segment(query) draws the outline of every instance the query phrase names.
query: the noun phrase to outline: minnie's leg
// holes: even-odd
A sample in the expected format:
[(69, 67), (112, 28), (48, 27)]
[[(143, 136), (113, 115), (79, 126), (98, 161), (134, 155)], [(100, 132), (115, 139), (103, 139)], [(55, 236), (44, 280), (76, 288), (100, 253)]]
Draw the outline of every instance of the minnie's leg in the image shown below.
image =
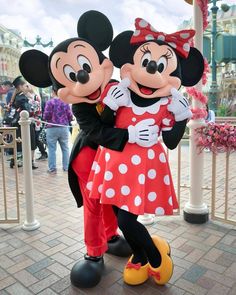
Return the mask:
[[(140, 249), (144, 250), (149, 262), (150, 266), (149, 272), (154, 278), (156, 283), (162, 285), (168, 282), (172, 276), (173, 270), (173, 263), (169, 255), (170, 250), (168, 245), (166, 241), (156, 236), (152, 238), (145, 227), (145, 226), (138, 222), (137, 219), (138, 216), (123, 210), (119, 209), (118, 214), (118, 224), (120, 228), (124, 234), (127, 240), (130, 244), (132, 249), (134, 248), (137, 252), (133, 253), (140, 255)], [(132, 263), (136, 263), (136, 257), (134, 257), (134, 262), (132, 258)], [(124, 279), (125, 277), (126, 270), (124, 273)], [(136, 272), (133, 276), (137, 276)], [(131, 283), (134, 281), (130, 279)]]

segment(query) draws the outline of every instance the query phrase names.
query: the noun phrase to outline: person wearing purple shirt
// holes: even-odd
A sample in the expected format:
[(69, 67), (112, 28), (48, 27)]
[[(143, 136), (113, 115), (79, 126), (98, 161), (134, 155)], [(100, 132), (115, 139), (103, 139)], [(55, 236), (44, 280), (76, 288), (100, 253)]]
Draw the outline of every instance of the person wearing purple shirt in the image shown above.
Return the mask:
[[(57, 170), (56, 165), (56, 154), (57, 142), (59, 142), (62, 152), (62, 158), (63, 170), (66, 171), (68, 170), (69, 158), (69, 148), (68, 144), (69, 138), (69, 128), (63, 126), (69, 126), (69, 125), (73, 118), (73, 115), (69, 105), (64, 103), (57, 97), (55, 92), (53, 90), (53, 96), (46, 104), (43, 116), (44, 120), (51, 124), (48, 124), (47, 123), (46, 137), (48, 148), (48, 173), (55, 174)], [(54, 124), (64, 125), (62, 126), (57, 126), (51, 125)]]

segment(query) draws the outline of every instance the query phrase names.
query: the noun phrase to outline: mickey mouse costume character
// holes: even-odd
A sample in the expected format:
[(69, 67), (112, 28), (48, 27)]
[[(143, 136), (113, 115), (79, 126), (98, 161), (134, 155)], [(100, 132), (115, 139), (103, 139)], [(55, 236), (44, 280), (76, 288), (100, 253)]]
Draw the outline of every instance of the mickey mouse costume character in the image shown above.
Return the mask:
[[(78, 287), (93, 287), (100, 281), (103, 270), (103, 256), (105, 252), (119, 256), (130, 256), (131, 250), (127, 243), (117, 232), (117, 219), (110, 205), (101, 205), (98, 200), (90, 199), (86, 189), (87, 182), (98, 145), (102, 145), (121, 152), (131, 136), (127, 129), (113, 128), (114, 122), (114, 111), (107, 107), (103, 108), (99, 102), (101, 94), (110, 80), (113, 70), (113, 63), (103, 55), (102, 51), (108, 48), (112, 41), (113, 33), (112, 25), (106, 16), (97, 11), (88, 11), (80, 17), (77, 28), (79, 37), (68, 39), (56, 46), (49, 57), (40, 51), (34, 50), (29, 50), (22, 55), (19, 63), (21, 72), (30, 83), (39, 87), (47, 87), (51, 85), (57, 91), (59, 98), (65, 102), (73, 104), (72, 110), (80, 126), (81, 131), (75, 142), (71, 153), (68, 177), (71, 190), (79, 208), (83, 205), (84, 213), (84, 233), (87, 252), (83, 260), (75, 264), (71, 272), (71, 278), (72, 284)], [(157, 140), (157, 136), (152, 134), (157, 128), (146, 122), (140, 124), (135, 128), (136, 136), (135, 142), (138, 144), (143, 141), (154, 144)], [(143, 129), (150, 131), (142, 134)]]
[[(129, 92), (118, 84), (119, 92), (126, 94), (119, 100), (115, 97), (116, 86), (112, 86), (108, 92), (103, 102), (116, 112), (116, 128), (126, 128), (130, 130), (142, 120), (153, 120), (158, 127), (157, 134), (162, 134), (164, 143), (169, 149), (173, 149), (177, 146), (183, 135), (187, 121), (192, 115), (187, 101), (178, 90), (182, 86), (194, 86), (202, 77), (204, 66), (203, 57), (197, 49), (190, 47), (189, 42), (196, 32), (192, 30), (184, 30), (170, 35), (156, 31), (148, 22), (138, 17), (135, 22), (136, 31), (126, 31), (118, 35), (113, 41), (110, 47), (110, 58), (116, 67), (120, 68), (121, 78), (126, 78), (130, 80)], [(169, 281), (173, 272), (173, 264), (170, 254), (170, 246), (165, 240), (157, 236), (151, 237), (147, 230), (137, 219), (139, 214), (152, 213), (159, 215), (171, 215), (178, 206), (166, 154), (160, 141), (151, 147), (143, 147), (132, 143), (132, 139), (124, 148), (122, 153), (105, 148), (99, 149), (94, 162), (95, 168), (89, 177), (90, 189), (90, 197), (100, 199), (101, 203), (113, 205), (114, 210), (118, 218), (118, 224), (133, 251), (133, 253), (124, 270), (124, 280), (127, 284), (136, 285), (144, 283), (150, 275), (154, 277), (155, 282), (159, 285), (163, 285)]]

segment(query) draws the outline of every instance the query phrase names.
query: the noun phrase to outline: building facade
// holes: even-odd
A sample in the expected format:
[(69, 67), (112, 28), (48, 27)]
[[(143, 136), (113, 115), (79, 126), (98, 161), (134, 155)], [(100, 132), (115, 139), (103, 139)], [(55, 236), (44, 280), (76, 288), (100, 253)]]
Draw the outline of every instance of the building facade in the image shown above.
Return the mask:
[(23, 44), (23, 40), (19, 32), (7, 29), (2, 25), (0, 23), (0, 83), (6, 80), (8, 80), (12, 81), (16, 76), (20, 75), (18, 64), (21, 53), (21, 51)]

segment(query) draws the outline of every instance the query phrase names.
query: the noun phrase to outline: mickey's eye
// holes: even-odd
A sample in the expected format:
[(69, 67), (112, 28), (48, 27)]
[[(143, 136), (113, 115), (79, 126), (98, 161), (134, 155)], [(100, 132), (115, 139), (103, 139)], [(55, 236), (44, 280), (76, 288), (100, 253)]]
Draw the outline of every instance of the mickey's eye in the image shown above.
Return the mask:
[(151, 59), (151, 53), (150, 52), (146, 52), (143, 56), (141, 60), (141, 65), (142, 67), (146, 67), (148, 63)]
[(164, 57), (162, 56), (157, 62), (157, 70), (160, 74), (161, 73), (166, 69), (167, 65), (167, 61), (166, 57)]
[(90, 62), (85, 56), (81, 55), (79, 55), (78, 58), (78, 62), (81, 68), (87, 72), (90, 73), (92, 71), (92, 67)]
[(64, 69), (64, 73), (69, 80), (73, 82), (77, 82), (76, 75), (76, 73), (72, 67), (68, 65), (66, 65), (65, 67), (64, 65), (63, 71)]

